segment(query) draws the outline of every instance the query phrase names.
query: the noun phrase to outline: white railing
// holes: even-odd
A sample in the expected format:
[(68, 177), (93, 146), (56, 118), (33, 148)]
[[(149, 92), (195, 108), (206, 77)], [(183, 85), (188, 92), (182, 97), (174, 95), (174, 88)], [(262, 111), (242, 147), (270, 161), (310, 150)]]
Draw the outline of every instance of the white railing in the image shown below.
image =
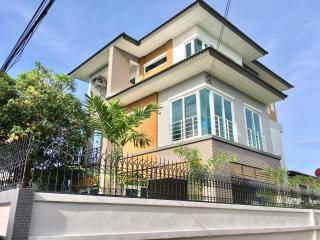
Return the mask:
[(215, 125), (214, 123), (215, 129), (215, 135), (219, 136), (219, 137), (227, 139), (231, 141), (236, 141), (236, 125), (231, 121), (220, 116), (216, 115), (214, 115), (214, 119)]
[(171, 134), (170, 134), (172, 142), (173, 141), (177, 141), (194, 137), (198, 136), (199, 133), (198, 128), (198, 119), (196, 115), (191, 117), (181, 120), (174, 122), (170, 125), (170, 128)]
[(262, 133), (253, 129), (247, 128), (248, 144), (251, 147), (260, 150), (266, 151), (266, 143), (265, 138)]

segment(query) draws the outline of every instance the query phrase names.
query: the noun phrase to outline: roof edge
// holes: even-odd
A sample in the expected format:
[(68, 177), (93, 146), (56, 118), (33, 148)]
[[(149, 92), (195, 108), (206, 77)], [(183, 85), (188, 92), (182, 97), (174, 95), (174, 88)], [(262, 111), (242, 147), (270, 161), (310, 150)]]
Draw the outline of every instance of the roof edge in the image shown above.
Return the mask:
[(123, 32), (106, 44), (96, 52), (83, 62), (67, 74), (67, 75), (71, 75), (72, 74), (85, 64), (88, 62), (97, 55), (105, 49), (117, 41), (122, 38), (136, 45), (138, 45), (140, 44), (139, 41), (135, 39)]
[(199, 56), (200, 55), (207, 53), (228, 65), (230, 67), (234, 69), (242, 74), (244, 74), (250, 79), (259, 85), (276, 95), (283, 100), (287, 97), (287, 95), (270, 85), (244, 68), (233, 61), (218, 51), (211, 47), (209, 47), (205, 49), (169, 67), (147, 78), (142, 81), (111, 96), (106, 98), (106, 100), (112, 99), (117, 97), (126, 92), (146, 83), (154, 78), (155, 78), (166, 72), (167, 72), (176, 67), (190, 60)]
[(205, 1), (201, 0), (197, 0), (196, 3), (197, 1), (200, 5), (202, 7), (206, 10), (213, 16), (217, 18), (219, 20), (226, 26), (236, 33), (239, 36), (244, 39), (259, 52), (264, 55), (268, 54), (268, 52), (243, 32), (233, 24), (225, 18), (208, 4)]
[(267, 72), (275, 78), (281, 82), (285, 85), (290, 89), (290, 88), (294, 88), (294, 86), (285, 80), (277, 74), (271, 70), (263, 64), (260, 62), (256, 60), (252, 61), (252, 63), (258, 67), (259, 67), (263, 70)]
[(236, 34), (242, 38), (263, 55), (265, 55), (269, 53), (265, 50), (230, 22), (215, 10), (212, 7), (202, 0), (197, 0), (185, 8), (166, 21), (144, 36), (138, 40), (137, 40), (123, 32), (116, 37), (105, 45), (100, 49), (79, 65), (67, 74), (70, 75), (72, 74), (81, 67), (88, 62), (102, 51), (111, 45), (122, 37), (124, 39), (138, 46), (144, 40), (175, 19), (190, 9), (197, 5), (201, 7), (214, 17), (220, 21), (232, 31)]

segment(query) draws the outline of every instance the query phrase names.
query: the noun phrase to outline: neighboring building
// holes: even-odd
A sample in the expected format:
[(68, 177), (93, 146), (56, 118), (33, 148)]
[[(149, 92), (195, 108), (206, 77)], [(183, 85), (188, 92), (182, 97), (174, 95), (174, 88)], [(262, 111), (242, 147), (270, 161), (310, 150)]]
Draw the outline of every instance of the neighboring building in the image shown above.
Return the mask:
[[(288, 171), (288, 177), (289, 179), (296, 176), (299, 176), (311, 178), (317, 181), (320, 181), (320, 179), (317, 177), (300, 172), (290, 170), (292, 171)], [(307, 183), (301, 183), (297, 184), (296, 188), (300, 190), (302, 192), (310, 191), (311, 193), (314, 189), (314, 187), (306, 182)]]
[[(89, 83), (89, 90), (107, 100), (116, 98), (129, 109), (153, 102), (162, 106), (161, 115), (155, 114), (141, 125), (140, 130), (146, 132), (152, 140), (151, 145), (143, 150), (128, 144), (123, 151), (132, 154), (143, 153), (174, 160), (173, 148), (182, 144), (199, 147), (204, 158), (216, 151), (236, 153), (239, 161), (233, 165), (233, 171), (244, 176), (260, 176), (260, 168), (285, 166), (281, 141), (282, 127), (277, 121), (275, 103), (284, 100), (287, 96), (284, 92), (293, 86), (256, 60), (267, 54), (266, 51), (203, 1), (195, 2), (137, 41), (124, 33), (121, 34), (80, 65), (70, 72), (71, 76)], [(225, 27), (220, 47), (216, 50), (222, 23)], [(94, 145), (100, 144), (96, 136), (94, 141)]]

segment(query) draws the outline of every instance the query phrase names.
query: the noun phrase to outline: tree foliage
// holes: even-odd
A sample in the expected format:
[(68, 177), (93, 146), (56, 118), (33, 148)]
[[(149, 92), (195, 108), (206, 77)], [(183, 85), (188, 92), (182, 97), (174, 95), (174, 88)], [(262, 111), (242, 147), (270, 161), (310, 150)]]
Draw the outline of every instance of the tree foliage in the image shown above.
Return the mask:
[(288, 175), (287, 169), (283, 168), (272, 168), (271, 167), (264, 169), (262, 172), (273, 178), (278, 185), (282, 187), (287, 187), (290, 189), (295, 189), (299, 187), (299, 185), (304, 185), (312, 187), (314, 190), (320, 192), (320, 181), (318, 178), (310, 176), (303, 175), (289, 176)]
[(263, 173), (269, 176), (274, 179), (277, 184), (282, 187), (286, 186), (287, 182), (287, 169), (283, 168), (275, 168), (269, 167), (264, 169), (263, 169), (262, 173)]
[(137, 131), (137, 128), (142, 124), (144, 120), (150, 117), (152, 113), (158, 113), (160, 109), (158, 105), (151, 103), (141, 108), (137, 108), (129, 111), (124, 107), (120, 105), (119, 100), (113, 100), (105, 101), (98, 96), (91, 95), (86, 95), (87, 101), (87, 110), (90, 117), (89, 124), (92, 129), (100, 132), (102, 136), (110, 141), (117, 149), (121, 148), (129, 142), (133, 142), (135, 147), (144, 147), (150, 145), (150, 140), (146, 133)]
[(35, 136), (40, 140), (49, 141), (53, 141), (59, 139), (73, 145), (79, 145), (85, 142), (89, 134), (87, 116), (80, 102), (73, 94), (76, 89), (76, 84), (72, 78), (63, 74), (57, 74), (48, 68), (44, 67), (40, 62), (36, 62), (34, 69), (23, 73), (19, 74), (15, 80), (6, 75), (1, 75), (0, 80), (0, 140), (12, 141), (28, 134)]

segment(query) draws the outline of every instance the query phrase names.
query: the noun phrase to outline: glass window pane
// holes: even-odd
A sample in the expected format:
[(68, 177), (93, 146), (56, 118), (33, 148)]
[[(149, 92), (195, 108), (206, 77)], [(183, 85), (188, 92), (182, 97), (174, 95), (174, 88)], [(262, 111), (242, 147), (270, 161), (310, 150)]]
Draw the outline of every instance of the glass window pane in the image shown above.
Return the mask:
[(187, 43), (185, 46), (185, 50), (186, 58), (190, 57), (192, 54), (191, 46), (191, 42)]
[(185, 118), (187, 118), (197, 115), (196, 102), (196, 96), (195, 94), (190, 96), (189, 96), (185, 98)]
[(250, 109), (245, 109), (246, 119), (247, 128), (253, 129), (253, 124), (252, 111), (248, 110)]
[(189, 96), (184, 99), (185, 110), (185, 114), (184, 127), (185, 133), (184, 133), (186, 138), (193, 137), (197, 135), (198, 124), (197, 117), (196, 94)]
[(195, 39), (194, 42), (195, 53), (197, 53), (201, 51), (202, 49), (202, 41), (199, 39)]
[(151, 64), (145, 67), (145, 71), (146, 73), (155, 68), (159, 66), (167, 61), (167, 57), (164, 57)]
[(231, 102), (227, 100), (224, 100), (224, 107), (225, 113), (225, 117), (227, 120), (232, 121), (232, 111)]
[(183, 114), (182, 103), (182, 99), (181, 99), (174, 101), (172, 104), (172, 110), (171, 108), (172, 114), (171, 113), (172, 119), (172, 125), (171, 129), (172, 135), (172, 140), (174, 141), (181, 140), (182, 138), (182, 129), (183, 125), (182, 120)]
[(258, 132), (261, 132), (260, 122), (259, 115), (255, 113), (253, 113), (254, 125), (254, 130)]
[(222, 106), (222, 97), (218, 95), (214, 94), (214, 114), (218, 116), (223, 117)]
[(207, 89), (204, 89), (200, 90), (200, 99), (201, 117), (201, 123), (202, 133), (203, 135), (210, 134), (211, 134), (211, 124), (210, 113), (209, 94), (209, 90)]
[(182, 99), (181, 99), (174, 101), (172, 104), (172, 122), (174, 122), (182, 120)]

